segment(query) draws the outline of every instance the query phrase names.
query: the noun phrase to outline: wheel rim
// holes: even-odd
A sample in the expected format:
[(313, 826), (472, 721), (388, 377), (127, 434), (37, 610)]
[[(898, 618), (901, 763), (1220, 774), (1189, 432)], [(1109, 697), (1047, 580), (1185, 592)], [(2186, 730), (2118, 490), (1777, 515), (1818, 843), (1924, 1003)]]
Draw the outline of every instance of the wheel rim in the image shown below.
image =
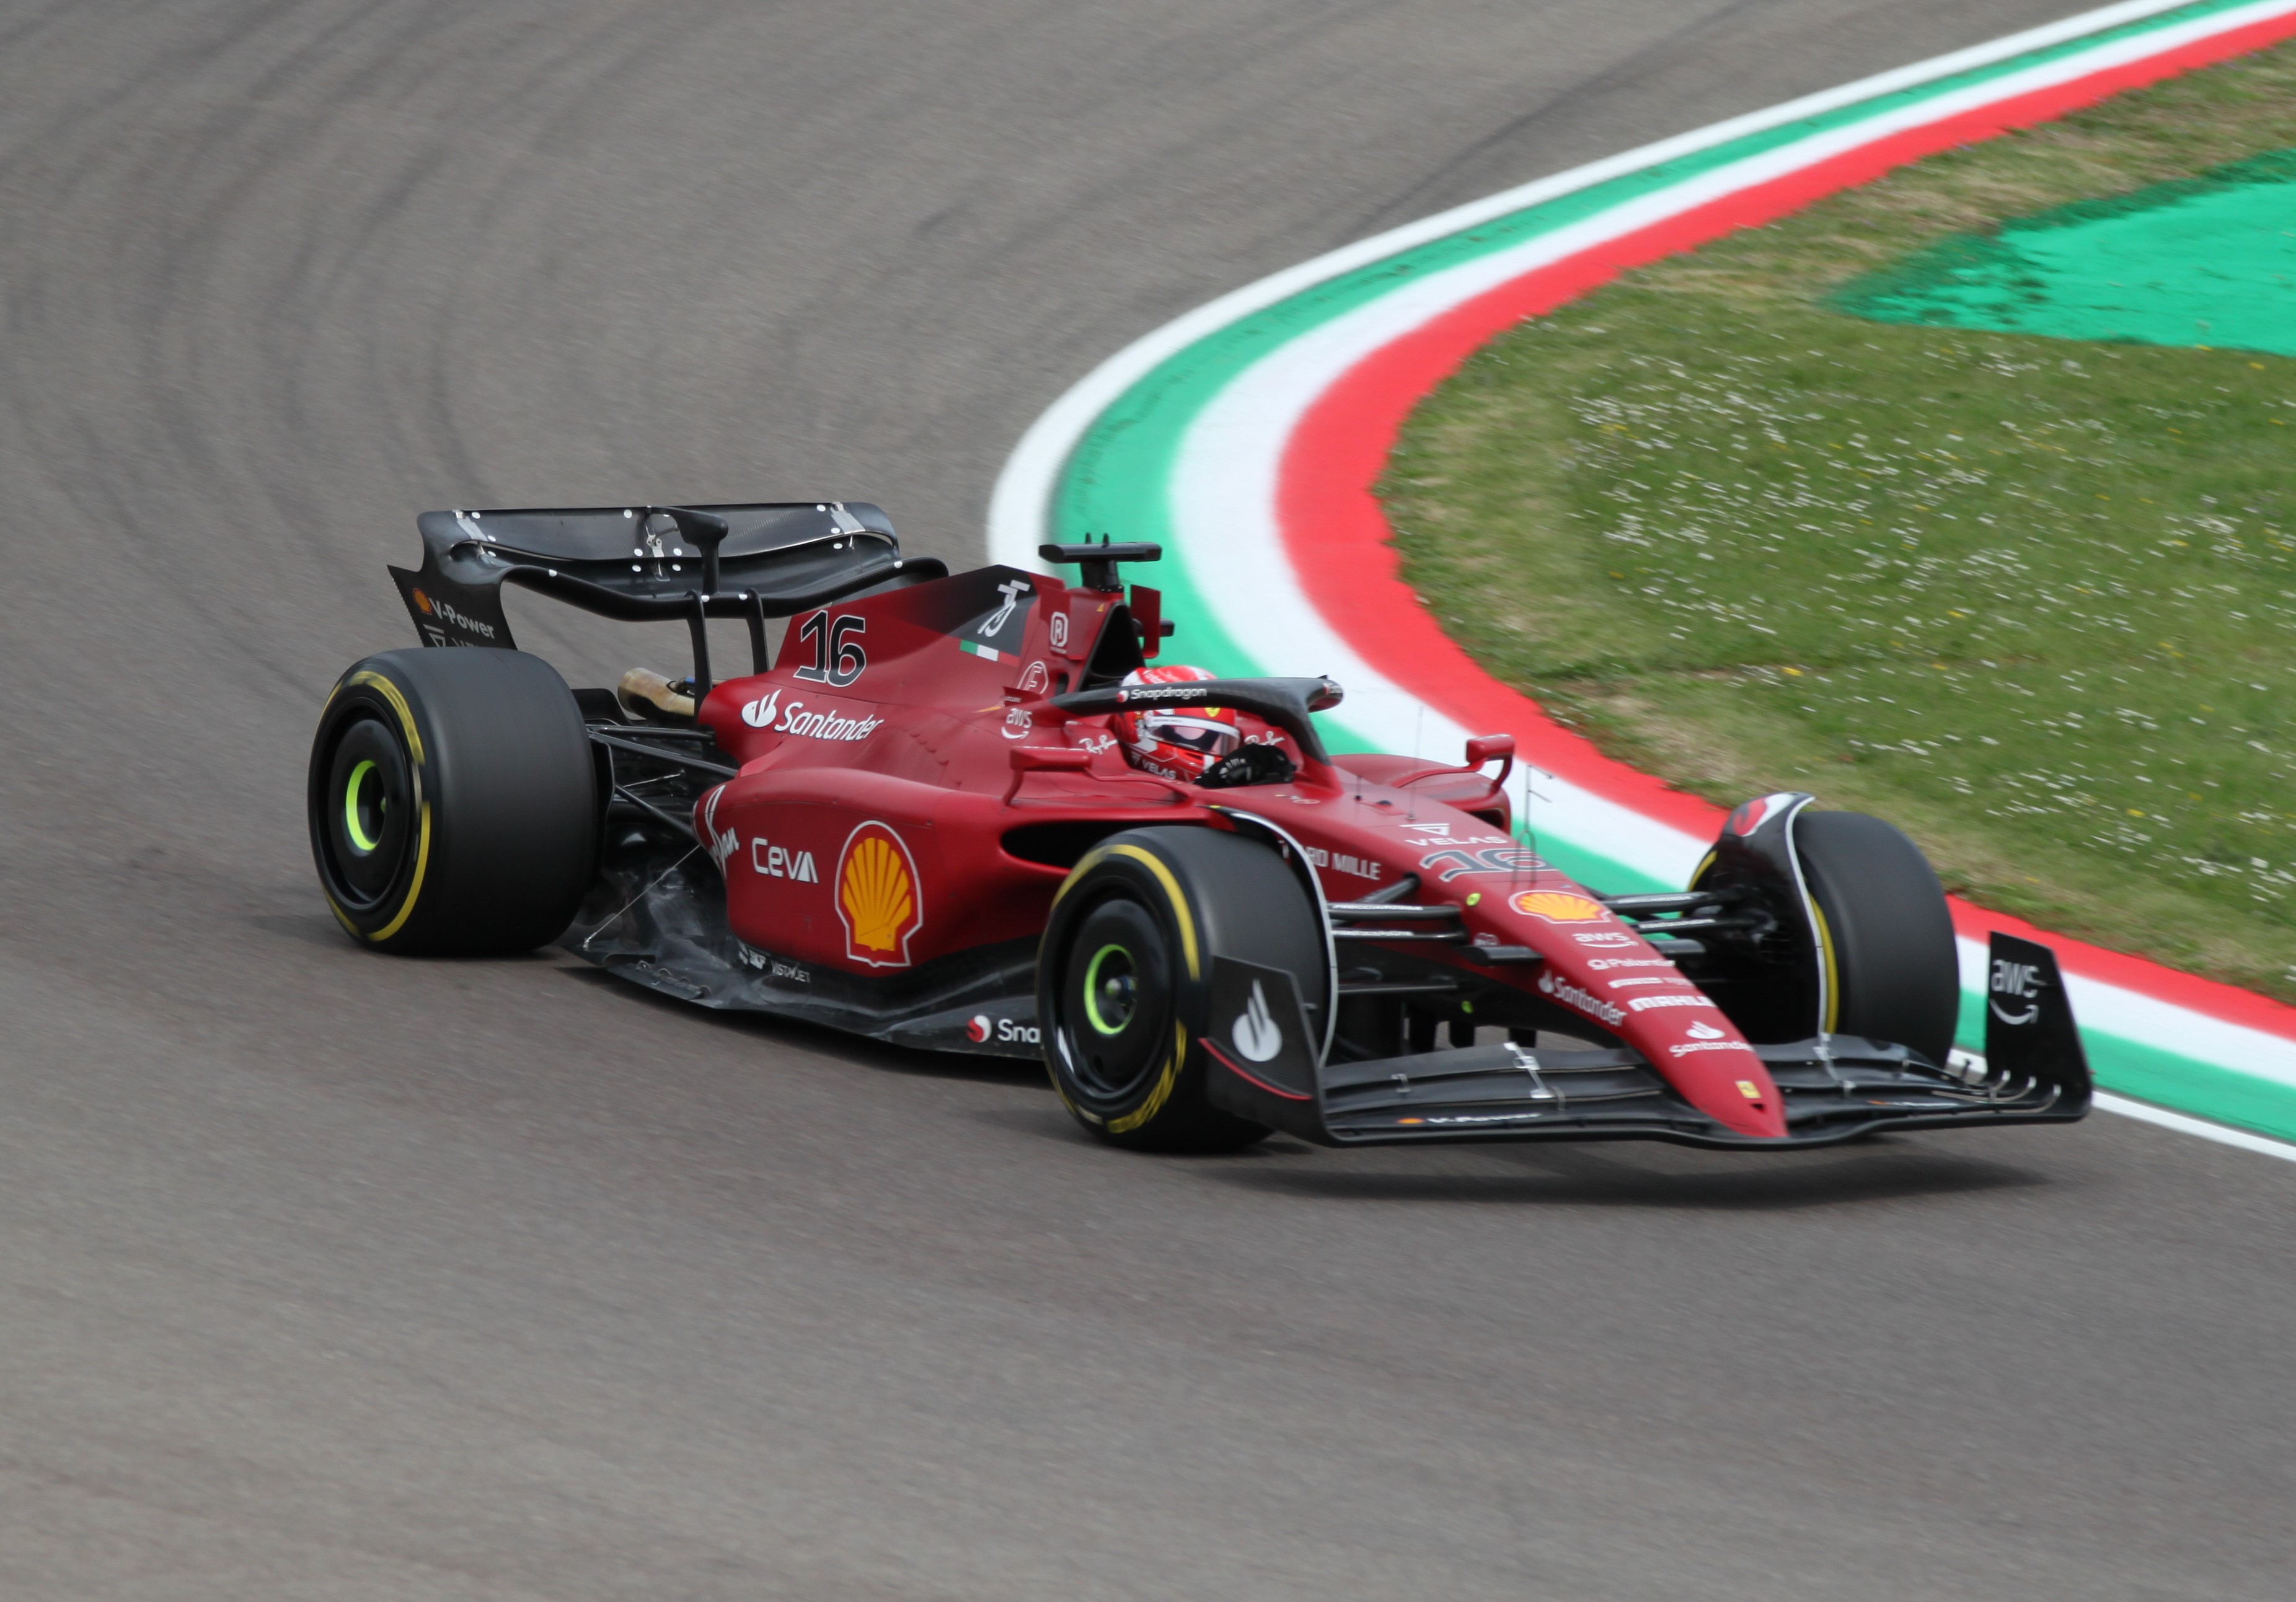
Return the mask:
[(1062, 1053), (1078, 1093), (1101, 1107), (1119, 1108), (1134, 1099), (1160, 1069), (1171, 1048), (1172, 974), (1165, 933), (1152, 911), (1127, 893), (1107, 896), (1085, 914), (1077, 928), (1062, 985), (1061, 1012)]
[(362, 855), (370, 854), (380, 846), (388, 811), (388, 797), (379, 779), (370, 787), (365, 781), (379, 772), (373, 760), (361, 759), (352, 768), (347, 784), (344, 808), (344, 827), (353, 853)]
[(1083, 995), (1086, 1021), (1098, 1035), (1119, 1036), (1135, 1012), (1138, 993), (1137, 974), (1131, 955), (1121, 944), (1103, 945), (1090, 960), (1084, 980)]
[(381, 904), (401, 878), (414, 845), (416, 802), (411, 766), (394, 729), (364, 707), (345, 721), (326, 768), (325, 787), (318, 800), (323, 865), (330, 890), (349, 909), (357, 912)]

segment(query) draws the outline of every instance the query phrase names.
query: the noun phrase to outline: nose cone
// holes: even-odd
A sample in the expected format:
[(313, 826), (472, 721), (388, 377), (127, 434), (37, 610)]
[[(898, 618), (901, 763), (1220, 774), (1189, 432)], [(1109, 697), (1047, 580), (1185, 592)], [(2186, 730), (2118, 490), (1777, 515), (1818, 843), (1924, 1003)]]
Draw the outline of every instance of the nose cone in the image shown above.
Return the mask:
[(1527, 889), (1492, 901), (1466, 915), (1470, 928), (1480, 923), (1504, 943), (1527, 939), (1545, 960), (1530, 988), (1564, 1009), (1603, 1027), (1644, 1055), (1691, 1104), (1734, 1132), (1755, 1139), (1782, 1139), (1788, 1133), (1782, 1096), (1759, 1056), (1715, 1002), (1633, 928), (1571, 881), (1542, 870)]
[(1734, 1132), (1755, 1138), (1779, 1139), (1787, 1133), (1782, 1095), (1758, 1055), (1718, 1009), (1702, 1009), (1693, 1016), (1633, 1030), (1634, 1043), (1692, 1104)]

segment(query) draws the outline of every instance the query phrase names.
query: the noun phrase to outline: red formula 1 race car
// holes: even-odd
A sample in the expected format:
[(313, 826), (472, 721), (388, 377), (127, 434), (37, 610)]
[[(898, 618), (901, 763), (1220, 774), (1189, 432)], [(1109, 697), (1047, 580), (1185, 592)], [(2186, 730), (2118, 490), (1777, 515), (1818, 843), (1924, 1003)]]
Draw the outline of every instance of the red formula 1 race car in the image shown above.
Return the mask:
[[(1080, 584), (996, 566), (955, 576), (933, 560), (906, 560), (876, 507), (821, 503), (425, 513), (422, 568), (392, 571), (426, 646), (369, 657), (344, 674), (323, 711), (308, 774), (310, 835), (326, 896), (347, 931), (379, 951), (504, 952), (551, 943), (651, 989), (709, 1007), (760, 1009), (927, 1050), (1039, 1058), (1076, 1119), (1106, 1141), (1166, 1149), (1237, 1147), (1278, 1129), (1321, 1144), (1637, 1136), (1733, 1148), (1827, 1143), (1876, 1130), (2075, 1120), (2087, 1109), (2091, 1084), (2061, 979), (2046, 948), (1996, 936), (1984, 1060), (1951, 1054), (1960, 1001), (1955, 936), (1937, 879), (1912, 842), (1883, 821), (1778, 794), (1740, 806), (1685, 892), (1607, 895), (1569, 879), (1516, 838), (1505, 789), (1513, 739), (1471, 740), (1460, 764), (1327, 752), (1314, 718), (1342, 692), (1324, 678), (1231, 679), (1150, 666), (1166, 634), (1155, 590), (1119, 582), (1119, 567), (1159, 554), (1138, 544), (1045, 547)], [(694, 659), (686, 682), (632, 672), (617, 689), (571, 689), (543, 659), (514, 650), (500, 593), (506, 582), (613, 618), (685, 621)], [(752, 671), (714, 679), (706, 619), (747, 622)]]

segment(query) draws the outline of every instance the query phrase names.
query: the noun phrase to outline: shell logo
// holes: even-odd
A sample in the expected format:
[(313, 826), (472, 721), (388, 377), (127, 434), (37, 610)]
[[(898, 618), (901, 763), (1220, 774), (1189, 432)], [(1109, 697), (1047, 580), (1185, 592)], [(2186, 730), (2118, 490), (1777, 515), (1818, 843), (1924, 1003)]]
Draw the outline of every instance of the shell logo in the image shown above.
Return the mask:
[(852, 960), (875, 967), (898, 968), (910, 966), (909, 941), (923, 921), (914, 859), (900, 836), (882, 821), (870, 821), (858, 825), (849, 836), (841, 854), (837, 878), (837, 905), (847, 931), (847, 956)]
[(1598, 920), (1607, 915), (1601, 904), (1583, 895), (1551, 891), (1529, 891), (1514, 895), (1510, 903), (1515, 911), (1553, 922), (1580, 922)]
[(412, 590), (413, 596), (421, 610), (427, 615), (434, 611), (431, 601), (422, 590), (418, 587)]

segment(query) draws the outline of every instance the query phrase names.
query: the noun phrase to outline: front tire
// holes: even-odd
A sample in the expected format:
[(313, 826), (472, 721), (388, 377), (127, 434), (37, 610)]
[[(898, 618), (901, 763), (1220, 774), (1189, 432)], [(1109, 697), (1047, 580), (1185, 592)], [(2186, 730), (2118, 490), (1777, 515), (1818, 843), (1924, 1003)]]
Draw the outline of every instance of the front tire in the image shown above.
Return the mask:
[(1037, 992), (1048, 1069), (1065, 1106), (1086, 1130), (1108, 1143), (1137, 1149), (1203, 1152), (1237, 1149), (1265, 1138), (1269, 1130), (1211, 1105), (1206, 1087), (1212, 1065), (1201, 1043), (1211, 1025), (1211, 974), (1217, 956), (1236, 957), (1292, 974), (1312, 1018), (1328, 1018), (1329, 960), (1315, 907), (1291, 867), (1263, 844), (1203, 827), (1136, 829), (1110, 838), (1085, 855), (1061, 890), (1039, 951)]
[(1902, 1043), (1941, 1066), (1955, 1042), (1960, 1005), (1958, 956), (1950, 911), (1941, 885), (1918, 846), (1895, 826), (1867, 813), (1807, 811), (1795, 820), (1794, 847), (1822, 920), (1820, 956), (1830, 970), (1830, 1031)]
[(423, 650), (385, 651), (354, 665), (337, 683), (323, 711), (312, 750), (308, 783), (308, 821), (316, 864), (331, 908), (352, 937), (381, 950), (419, 954), (507, 954), (530, 950), (557, 937), (571, 921), (595, 873), (599, 831), (597, 783), (581, 714), (563, 679), (542, 658), (509, 650)]

